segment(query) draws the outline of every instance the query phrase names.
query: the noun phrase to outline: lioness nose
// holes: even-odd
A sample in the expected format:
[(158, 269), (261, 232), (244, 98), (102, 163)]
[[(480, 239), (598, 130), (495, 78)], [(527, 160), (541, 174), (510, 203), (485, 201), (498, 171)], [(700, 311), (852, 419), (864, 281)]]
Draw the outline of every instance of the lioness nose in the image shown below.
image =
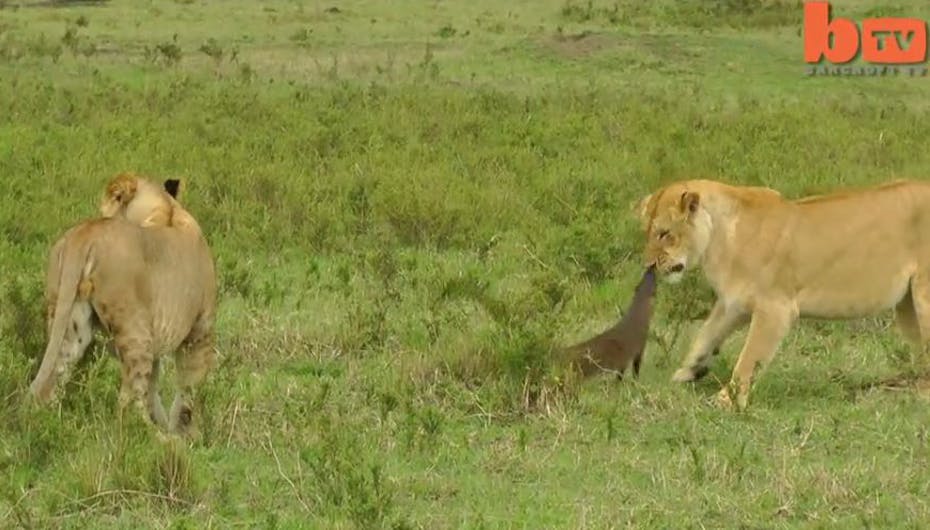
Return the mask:
[(673, 266), (668, 270), (671, 272), (680, 272), (684, 269), (684, 265), (679, 263)]

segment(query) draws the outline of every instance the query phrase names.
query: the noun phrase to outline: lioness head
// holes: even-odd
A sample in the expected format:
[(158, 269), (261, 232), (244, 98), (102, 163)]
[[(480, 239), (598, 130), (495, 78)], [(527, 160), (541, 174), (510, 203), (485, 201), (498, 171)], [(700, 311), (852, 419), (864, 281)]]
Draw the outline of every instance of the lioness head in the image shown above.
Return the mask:
[(646, 241), (644, 254), (646, 265), (655, 265), (657, 271), (668, 283), (677, 283), (685, 271), (692, 269), (700, 263), (709, 242), (711, 223), (710, 216), (703, 207), (700, 192), (681, 184), (673, 184), (643, 198), (637, 205), (638, 212), (646, 237)]
[(130, 221), (144, 227), (149, 226), (169, 226), (173, 224), (179, 205), (175, 199), (179, 190), (180, 182), (175, 179), (166, 180), (162, 187), (147, 180), (130, 173), (122, 173), (113, 178), (105, 189), (100, 205), (101, 215), (106, 218), (120, 215)]

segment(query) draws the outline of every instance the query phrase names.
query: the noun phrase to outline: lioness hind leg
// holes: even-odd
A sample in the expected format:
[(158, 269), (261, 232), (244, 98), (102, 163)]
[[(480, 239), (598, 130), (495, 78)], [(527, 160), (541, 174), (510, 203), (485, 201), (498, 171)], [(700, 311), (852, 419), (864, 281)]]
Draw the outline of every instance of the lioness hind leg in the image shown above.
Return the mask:
[(172, 431), (179, 433), (187, 433), (192, 423), (193, 407), (196, 389), (203, 381), (214, 364), (214, 359), (212, 322), (197, 325), (183, 346), (176, 354), (176, 392), (170, 415), (170, 427)]
[(121, 412), (132, 401), (140, 411), (145, 421), (163, 429), (167, 427), (166, 415), (156, 388), (158, 364), (155, 359), (151, 350), (151, 338), (147, 335), (143, 336), (125, 334), (116, 336), (114, 343), (121, 359), (122, 373), (122, 379), (119, 400), (119, 405)]
[(917, 314), (913, 298), (909, 289), (905, 296), (895, 307), (895, 321), (903, 337), (909, 342), (918, 347), (922, 347), (921, 332)]
[(926, 355), (930, 341), (930, 274), (920, 273), (912, 277), (909, 294), (896, 308), (898, 320), (901, 324), (906, 323), (908, 316), (905, 305), (902, 309), (902, 305), (909, 297), (912, 303), (913, 311), (913, 322), (909, 323), (911, 329), (909, 338), (918, 344), (922, 354)]

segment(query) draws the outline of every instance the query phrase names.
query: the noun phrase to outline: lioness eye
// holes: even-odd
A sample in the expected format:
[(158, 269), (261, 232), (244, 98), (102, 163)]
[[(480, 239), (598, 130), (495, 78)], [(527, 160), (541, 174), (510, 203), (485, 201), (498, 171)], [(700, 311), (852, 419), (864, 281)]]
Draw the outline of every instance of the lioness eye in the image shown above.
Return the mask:
[(666, 230), (660, 230), (657, 235), (658, 239), (663, 240), (661, 239), (665, 239), (668, 235), (668, 231)]

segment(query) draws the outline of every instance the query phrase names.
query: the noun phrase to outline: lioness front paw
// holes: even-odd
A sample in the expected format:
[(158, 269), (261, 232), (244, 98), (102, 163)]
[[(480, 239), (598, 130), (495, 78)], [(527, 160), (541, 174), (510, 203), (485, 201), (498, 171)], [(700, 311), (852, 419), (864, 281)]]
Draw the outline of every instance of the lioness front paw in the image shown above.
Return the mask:
[(178, 436), (173, 433), (159, 429), (156, 429), (154, 434), (157, 441), (162, 444), (170, 444), (175, 442)]
[(726, 410), (733, 410), (733, 404), (728, 387), (724, 386), (716, 395), (715, 401), (715, 405), (719, 408)]
[(738, 410), (742, 411), (746, 409), (748, 405), (748, 394), (740, 392), (737, 396), (737, 401), (736, 403)]
[(691, 368), (686, 367), (682, 367), (675, 372), (672, 377), (672, 381), (680, 383), (693, 381), (696, 379), (695, 374)]
[[(748, 404), (748, 388), (744, 387), (738, 388), (731, 383), (722, 387), (716, 396), (715, 402), (718, 407), (723, 409), (730, 410), (741, 411), (745, 410)], [(732, 398), (735, 393), (735, 402)]]

